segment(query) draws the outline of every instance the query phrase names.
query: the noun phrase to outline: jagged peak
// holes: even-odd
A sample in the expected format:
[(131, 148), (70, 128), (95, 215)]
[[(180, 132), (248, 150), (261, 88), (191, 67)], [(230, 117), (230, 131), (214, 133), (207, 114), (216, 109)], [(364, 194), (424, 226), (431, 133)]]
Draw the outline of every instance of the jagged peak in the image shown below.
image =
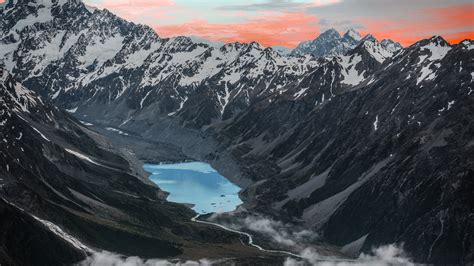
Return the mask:
[(374, 42), (378, 43), (378, 41), (372, 34), (368, 34), (366, 35), (361, 39), (361, 43), (368, 42)]
[(450, 44), (440, 36), (434, 36), (430, 38), (422, 40), (414, 44), (407, 49), (412, 54), (420, 58), (420, 62), (425, 62), (426, 60), (431, 61), (435, 61), (443, 59), (453, 47)]
[(360, 34), (360, 33), (353, 29), (350, 29), (344, 34), (344, 38), (350, 38), (356, 41), (360, 41), (362, 38)]
[(430, 38), (424, 39), (417, 42), (411, 46), (410, 47), (425, 49), (423, 48), (429, 46), (432, 47), (451, 47), (451, 45), (442, 37), (438, 35), (435, 35)]
[(390, 39), (384, 39), (380, 42), (383, 46), (384, 45), (393, 44), (402, 46), (401, 45), (401, 44), (397, 42)]
[(333, 28), (329, 29), (320, 34), (317, 39), (324, 38), (329, 38), (340, 39), (341, 37), (340, 33)]
[(249, 44), (251, 48), (253, 48), (263, 50), (264, 48), (261, 44), (255, 41), (253, 41)]
[(401, 44), (390, 39), (383, 39), (380, 43), (384, 48), (392, 52), (395, 52), (400, 50), (404, 48), (403, 47)]
[(236, 41), (237, 42), (233, 42), (227, 43), (220, 48), (237, 48), (243, 46), (245, 43), (240, 42)]
[(429, 40), (431, 43), (442, 46), (450, 46), (450, 45), (442, 36), (436, 35), (432, 37)]
[(474, 49), (474, 40), (470, 39), (466, 39), (462, 41), (458, 44), (465, 49)]
[(352, 50), (349, 54), (352, 55), (352, 54), (367, 55), (371, 57), (381, 64), (388, 58), (392, 57), (395, 51), (392, 49), (388, 49), (383, 45), (376, 39), (372, 35), (368, 35), (364, 37), (364, 38), (357, 47)]
[(241, 42), (233, 42), (225, 44), (221, 47), (220, 48), (221, 51), (227, 51), (245, 49), (255, 49), (262, 50), (266, 49), (259, 43), (254, 41), (249, 43)]
[(99, 8), (89, 5), (84, 4), (84, 6), (92, 15), (95, 11), (96, 13), (96, 10), (99, 10)]

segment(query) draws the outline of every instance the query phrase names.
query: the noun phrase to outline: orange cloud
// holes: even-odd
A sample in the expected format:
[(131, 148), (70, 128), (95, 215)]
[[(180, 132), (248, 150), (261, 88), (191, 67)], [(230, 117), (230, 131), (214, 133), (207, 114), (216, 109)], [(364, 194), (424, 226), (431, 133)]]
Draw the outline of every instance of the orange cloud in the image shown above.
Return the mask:
[(192, 36), (197, 36), (208, 39), (229, 42), (250, 42), (255, 41), (265, 46), (269, 46), (280, 45), (290, 47), (295, 47), (303, 40), (307, 40), (312, 39), (319, 34), (319, 28), (317, 25), (318, 20), (315, 16), (302, 13), (274, 13), (266, 12), (265, 15), (254, 18), (242, 23), (230, 23), (212, 24), (204, 20), (195, 20), (188, 23), (174, 25), (154, 26), (160, 36), (168, 37), (181, 35)]
[(469, 39), (474, 40), (474, 31), (468, 31), (464, 32), (460, 32), (447, 34), (443, 36), (446, 40), (453, 44), (455, 44), (459, 43), (464, 40)]
[[(101, 8), (106, 8), (126, 19), (150, 25), (163, 37), (169, 37), (181, 35), (191, 35), (213, 40), (228, 42), (238, 41), (243, 42), (257, 41), (265, 46), (281, 45), (293, 48), (302, 41), (314, 39), (319, 33), (318, 21), (331, 14), (321, 14), (317, 16), (308, 13), (307, 7), (322, 7), (335, 4), (344, 4), (343, 0), (314, 0), (298, 9), (291, 11), (269, 11), (257, 12), (240, 10), (226, 11), (209, 8), (206, 12), (198, 12), (185, 3), (178, 4), (173, 0), (101, 0), (99, 6)], [(364, 26), (363, 34), (370, 33), (380, 39), (388, 38), (398, 41), (406, 46), (433, 35), (440, 35), (452, 43), (456, 43), (467, 38), (474, 39), (474, 4), (452, 4), (444, 7), (407, 10), (404, 14), (397, 14), (382, 18), (378, 16), (357, 16), (353, 13), (343, 17), (355, 25)], [(6, 0), (0, 0), (1, 4)], [(204, 1), (202, 6), (206, 7)]]
[(165, 17), (165, 12), (164, 8), (176, 7), (174, 0), (158, 0), (160, 1), (152, 0), (105, 0), (97, 7), (101, 8), (105, 8), (112, 11), (122, 17), (129, 20), (135, 20), (143, 16), (149, 16), (152, 14), (154, 17), (159, 18)]
[(452, 43), (457, 43), (463, 39), (474, 39), (474, 14), (473, 5), (467, 4), (438, 8), (434, 8), (420, 11), (415, 14), (416, 19), (409, 19), (385, 20), (362, 18), (361, 21), (366, 27), (365, 33), (370, 33), (380, 39), (389, 38), (399, 41), (403, 45), (408, 46), (421, 39), (430, 37), (434, 35), (440, 35)]

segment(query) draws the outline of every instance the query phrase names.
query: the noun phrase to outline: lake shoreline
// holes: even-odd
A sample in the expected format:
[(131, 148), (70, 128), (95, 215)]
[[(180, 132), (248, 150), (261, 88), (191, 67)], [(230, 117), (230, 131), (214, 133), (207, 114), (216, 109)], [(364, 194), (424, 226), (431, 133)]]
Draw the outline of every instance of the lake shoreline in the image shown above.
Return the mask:
[(238, 206), (242, 205), (243, 203), (239, 196), (241, 188), (222, 175), (209, 164), (203, 162), (193, 161), (188, 162), (167, 164), (168, 163), (152, 164), (144, 164), (143, 169), (150, 174), (149, 179), (168, 195), (167, 200), (176, 203), (183, 204), (200, 214), (230, 212), (236, 210)]

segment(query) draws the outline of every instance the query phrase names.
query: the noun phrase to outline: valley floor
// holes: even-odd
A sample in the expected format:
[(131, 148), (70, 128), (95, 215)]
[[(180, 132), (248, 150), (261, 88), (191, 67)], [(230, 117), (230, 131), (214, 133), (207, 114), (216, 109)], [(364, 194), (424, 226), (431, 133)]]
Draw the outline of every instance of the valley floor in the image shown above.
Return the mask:
[[(208, 245), (206, 250), (192, 242), (184, 243), (184, 253), (177, 258), (181, 260), (198, 260), (204, 258), (224, 263), (235, 261), (241, 263), (258, 262), (262, 265), (268, 265), (283, 264), (286, 258), (292, 258), (300, 261), (302, 258), (298, 253), (302, 251), (301, 247), (290, 248), (271, 241), (263, 234), (252, 235), (244, 231), (233, 229), (236, 221), (242, 222), (246, 215), (252, 216), (245, 211), (241, 212), (237, 211), (240, 219), (232, 219), (232, 213), (222, 215), (216, 222), (210, 215), (198, 216), (192, 219), (193, 222), (234, 233), (239, 236), (241, 243), (229, 245)], [(194, 149), (175, 143), (167, 142), (168, 138), (161, 138), (153, 140), (146, 139), (133, 132), (112, 130), (110, 125), (101, 125), (96, 122), (86, 122), (81, 118), (82, 122), (110, 139), (118, 148), (126, 150), (132, 156), (139, 158), (142, 162), (151, 164), (166, 163), (178, 163), (190, 161), (206, 161), (205, 157)], [(341, 253), (338, 247), (321, 244), (312, 246), (329, 259), (325, 261), (350, 261), (347, 256)], [(233, 170), (230, 175), (225, 175), (228, 179), (244, 188), (249, 186), (251, 182), (243, 178), (241, 174)], [(225, 166), (234, 163), (228, 161), (228, 156), (223, 160), (206, 160), (220, 172), (226, 171)], [(240, 195), (244, 202), (243, 209), (251, 207), (253, 200), (249, 195)], [(185, 129), (184, 138), (189, 137), (199, 139), (197, 134), (193, 134)], [(212, 141), (200, 139), (205, 144), (209, 145), (206, 150), (212, 149)], [(226, 227), (229, 223), (233, 228)]]

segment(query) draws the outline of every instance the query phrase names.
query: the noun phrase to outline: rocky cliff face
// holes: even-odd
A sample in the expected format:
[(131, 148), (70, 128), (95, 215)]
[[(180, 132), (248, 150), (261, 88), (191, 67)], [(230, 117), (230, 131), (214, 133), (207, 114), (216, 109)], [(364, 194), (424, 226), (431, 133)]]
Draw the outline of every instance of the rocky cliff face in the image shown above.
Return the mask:
[[(46, 102), (20, 84), (6, 71), (0, 70), (0, 130), (1, 134), (0, 151), (0, 222), (5, 230), (0, 235), (0, 262), (15, 265), (35, 264), (41, 262), (48, 264), (73, 263), (82, 260), (86, 255), (102, 249), (126, 255), (141, 256), (147, 258), (167, 258), (171, 257), (196, 258), (196, 253), (214, 249), (218, 244), (220, 251), (209, 253), (207, 257), (222, 257), (224, 253), (237, 257), (255, 255), (256, 251), (240, 247), (238, 236), (190, 222), (195, 213), (183, 205), (167, 202), (165, 193), (148, 180), (139, 163), (134, 160), (129, 151), (115, 149), (107, 139), (83, 125), (69, 114)], [(46, 249), (51, 249), (44, 257), (40, 252)], [(42, 237), (39, 243), (35, 237)]]
[[(146, 230), (160, 231), (173, 224), (170, 219), (174, 217), (185, 221), (193, 214), (184, 207), (175, 206), (173, 215), (152, 202), (165, 202), (164, 193), (150, 183), (142, 172), (138, 173), (138, 166), (128, 161), (126, 155), (114, 150), (104, 138), (82, 126), (73, 118), (56, 108), (44, 102), (34, 94), (15, 81), (7, 72), (3, 71), (0, 85), (1, 93), (1, 130), (2, 134), (1, 151), (1, 197), (22, 208), (27, 212), (62, 226), (96, 248), (113, 250), (129, 254), (137, 248), (118, 243), (117, 238), (130, 241), (137, 241), (142, 238), (157, 245), (152, 251), (162, 255), (168, 254), (175, 255), (182, 253), (178, 243), (165, 240), (160, 236), (147, 235)], [(141, 202), (142, 208), (151, 208), (157, 216), (155, 222), (137, 222), (137, 217), (148, 214), (137, 212), (135, 205)], [(144, 245), (144, 252), (151, 256), (151, 248)], [(99, 243), (94, 240), (101, 239)]]
[[(81, 114), (92, 115), (98, 110), (102, 110), (103, 118), (124, 122), (146, 109), (153, 109), (160, 115), (178, 116), (194, 125), (199, 126), (230, 117), (244, 109), (255, 99), (266, 95), (294, 80), (310, 69), (318, 65), (317, 61), (309, 57), (286, 58), (269, 48), (264, 48), (256, 43), (232, 43), (217, 48), (201, 43), (196, 43), (186, 37), (162, 39), (148, 27), (127, 22), (105, 10), (90, 11), (79, 1), (38, 1), (30, 0), (7, 4), (1, 14), (2, 22), (0, 41), (2, 45), (1, 60), (4, 66), (27, 86), (34, 88), (39, 93), (52, 99), (58, 105)], [(194, 113), (197, 106), (206, 111)]]
[(225, 126), (220, 134), (223, 145), (232, 149), (235, 156), (257, 182), (252, 189), (257, 208), (262, 212), (271, 212), (282, 217), (296, 217), (304, 221), (331, 243), (342, 246), (362, 239), (362, 249), (367, 250), (374, 246), (395, 242), (403, 243), (412, 256), (419, 261), (442, 263), (466, 263), (472, 260), (473, 248), (470, 244), (472, 221), (469, 217), (472, 210), (471, 198), (473, 166), (473, 90), (472, 40), (451, 46), (438, 36), (417, 43), (377, 67), (369, 77), (355, 86), (331, 87), (332, 75), (321, 75), (332, 70), (321, 69), (321, 74), (307, 76), (309, 81), (290, 88), (280, 96), (276, 95), (254, 105)]
[[(2, 64), (27, 86), (81, 118), (133, 132), (135, 138), (169, 141), (183, 146), (188, 156), (207, 160), (222, 168), (237, 168), (247, 190), (243, 195), (252, 209), (293, 221), (300, 221), (322, 236), (321, 240), (357, 251), (388, 243), (403, 243), (410, 255), (420, 262), (465, 263), (473, 261), (472, 232), (471, 176), (473, 171), (473, 44), (470, 39), (452, 46), (439, 37), (424, 40), (404, 49), (390, 40), (379, 41), (369, 35), (363, 38), (351, 30), (342, 37), (335, 31), (324, 33), (314, 46), (320, 56), (329, 58), (316, 59), (309, 48), (301, 57), (283, 57), (272, 49), (256, 44), (231, 43), (215, 48), (184, 37), (163, 40), (148, 27), (127, 22), (104, 10), (89, 11), (80, 1), (19, 1), (9, 3), (1, 12), (0, 57)], [(132, 206), (152, 198), (145, 211), (158, 211), (161, 226), (179, 231), (180, 226), (171, 222), (169, 216), (188, 217), (189, 210), (159, 209), (153, 201), (160, 199), (159, 190), (142, 185), (130, 188), (124, 184), (133, 179), (124, 157), (105, 151), (83, 135), (83, 126), (72, 126), (74, 134), (56, 133), (57, 122), (47, 122), (49, 127), (43, 127), (33, 118), (27, 118), (31, 137), (44, 143), (33, 151), (41, 155), (46, 150), (45, 165), (67, 161), (100, 177), (106, 171), (103, 166), (121, 169), (120, 178), (88, 185), (82, 190), (62, 179), (46, 182), (57, 191), (48, 191), (69, 208), (84, 208), (82, 201), (106, 203), (121, 201), (124, 195), (107, 194), (107, 200), (94, 198), (107, 186), (134, 196), (145, 195), (146, 199), (126, 196)], [(179, 234), (172, 235), (173, 242), (160, 238), (161, 233), (143, 231), (172, 252), (180, 252)], [(26, 92), (11, 108), (22, 110), (35, 104), (35, 98)], [(15, 163), (18, 147), (6, 162), (10, 170), (19, 171)], [(51, 106), (52, 114), (45, 112), (41, 119), (49, 121), (45, 114), (68, 117)], [(31, 157), (25, 156), (19, 159), (34, 170)], [(11, 146), (20, 131), (12, 131), (7, 145)], [(57, 170), (72, 175), (69, 166)], [(56, 171), (53, 166), (34, 171)], [(20, 117), (13, 122), (26, 125)]]
[(0, 262), (3, 265), (39, 265), (71, 264), (85, 259), (86, 253), (61, 237), (54, 233), (43, 223), (17, 207), (0, 198), (0, 223), (2, 230), (0, 237)]

